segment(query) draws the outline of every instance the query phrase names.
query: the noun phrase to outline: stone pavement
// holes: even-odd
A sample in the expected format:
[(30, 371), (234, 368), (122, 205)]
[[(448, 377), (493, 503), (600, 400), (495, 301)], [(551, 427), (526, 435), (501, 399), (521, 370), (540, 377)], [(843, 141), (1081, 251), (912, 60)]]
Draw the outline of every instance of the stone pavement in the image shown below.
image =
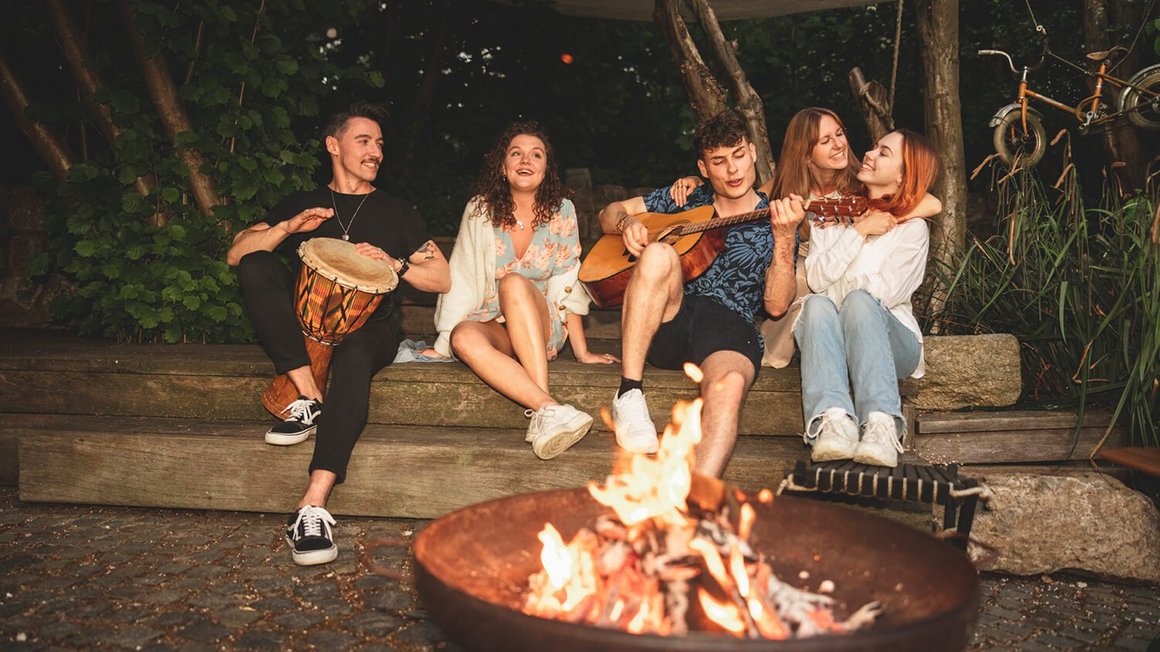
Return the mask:
[[(375, 562), (398, 572), (409, 573), (408, 550), (399, 547), (368, 550), (368, 540), (384, 537), (408, 540), (425, 522), (400, 519), (340, 518), (336, 533), (340, 550), (339, 561), (323, 567), (296, 567), (281, 536), (282, 516), (266, 514), (33, 504), (19, 502), (13, 488), (0, 488), (0, 649), (24, 650), (55, 649), (300, 649), (457, 650), (426, 616), (409, 584), (378, 576), (370, 569)], [(1160, 648), (1160, 586), (1118, 583), (1061, 574), (1028, 578), (983, 576), (982, 609), (972, 650), (1143, 650)]]

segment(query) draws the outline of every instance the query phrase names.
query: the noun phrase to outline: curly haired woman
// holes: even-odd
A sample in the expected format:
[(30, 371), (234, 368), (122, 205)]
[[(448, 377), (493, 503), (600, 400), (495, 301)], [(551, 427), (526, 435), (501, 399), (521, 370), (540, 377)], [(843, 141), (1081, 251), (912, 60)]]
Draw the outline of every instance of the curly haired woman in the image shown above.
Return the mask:
[(473, 187), (473, 198), (468, 202), (450, 260), (452, 287), (437, 302), (435, 325), (440, 334), (433, 348), (438, 355), (449, 356), (453, 353), (491, 387), (526, 408), (531, 419), (526, 438), (539, 458), (551, 459), (581, 440), (591, 428), (593, 417), (571, 406), (557, 402), (548, 391), (548, 365), (572, 334), (572, 350), (579, 362), (612, 364), (616, 358), (589, 352), (579, 316), (587, 313), (590, 299), (577, 281), (581, 250), (575, 209), (559, 177), (551, 145), (543, 128), (534, 122), (512, 124), (496, 140)]

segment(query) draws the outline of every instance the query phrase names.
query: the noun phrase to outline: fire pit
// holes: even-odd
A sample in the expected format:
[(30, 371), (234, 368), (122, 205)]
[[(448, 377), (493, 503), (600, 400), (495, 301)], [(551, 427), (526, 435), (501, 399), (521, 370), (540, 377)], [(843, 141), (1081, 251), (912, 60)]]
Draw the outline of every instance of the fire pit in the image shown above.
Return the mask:
[[(609, 509), (595, 501), (585, 488), (520, 495), (477, 504), (445, 515), (425, 528), (415, 542), (416, 584), (425, 608), (452, 639), (472, 650), (593, 650), (962, 650), (967, 643), (977, 614), (979, 582), (975, 568), (963, 554), (946, 543), (904, 525), (845, 506), (785, 496), (779, 497), (770, 505), (756, 503), (757, 515), (750, 540), (755, 549), (767, 555), (775, 573), (787, 583), (804, 586), (825, 578), (835, 583), (834, 597), (848, 612), (874, 600), (884, 605), (884, 615), (869, 629), (848, 634), (779, 641), (749, 640), (700, 632), (679, 636), (634, 635), (622, 631), (529, 616), (521, 611), (529, 576), (541, 569), (537, 533), (550, 521), (566, 540)], [(810, 581), (798, 581), (807, 572)]]

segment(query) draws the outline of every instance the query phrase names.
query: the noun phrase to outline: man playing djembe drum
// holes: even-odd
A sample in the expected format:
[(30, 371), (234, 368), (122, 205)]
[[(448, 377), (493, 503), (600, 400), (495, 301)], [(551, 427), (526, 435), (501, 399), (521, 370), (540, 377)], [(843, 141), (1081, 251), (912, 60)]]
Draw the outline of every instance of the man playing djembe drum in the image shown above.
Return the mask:
[(324, 507), (334, 485), (343, 482), (353, 448), (367, 422), (371, 378), (394, 360), (401, 337), (401, 317), (392, 295), (386, 295), (365, 324), (334, 347), (325, 411), (322, 404), (322, 390), (315, 381), (294, 304), (295, 274), (279, 254), (293, 254), (304, 241), (321, 236), (354, 242), (357, 253), (389, 264), (399, 279), (422, 291), (443, 293), (451, 286), (446, 259), (427, 234), (426, 226), (413, 206), (377, 191), (373, 185), (383, 157), (381, 122), (386, 112), (372, 105), (356, 105), (332, 117), (325, 128), (325, 143), (334, 174), (328, 186), (293, 194), (274, 207), (265, 219), (238, 233), (226, 257), (229, 264), (237, 266), (245, 304), (260, 342), (279, 374), (287, 374), (300, 396), (285, 409), (286, 419), (266, 433), (266, 442), (278, 445), (298, 444), (316, 432), (315, 450), (309, 468), (309, 484), (286, 528), (295, 563), (309, 565), (331, 562), (338, 555), (331, 528), (335, 521)]

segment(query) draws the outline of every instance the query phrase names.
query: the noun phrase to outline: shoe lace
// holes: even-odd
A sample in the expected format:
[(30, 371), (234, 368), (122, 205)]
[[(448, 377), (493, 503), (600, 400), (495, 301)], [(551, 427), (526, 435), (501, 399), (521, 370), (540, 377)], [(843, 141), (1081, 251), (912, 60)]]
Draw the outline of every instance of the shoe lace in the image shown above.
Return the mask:
[(311, 408), (315, 401), (308, 399), (297, 399), (282, 409), (282, 413), (288, 413), (287, 420), (296, 420), (303, 421), (307, 420), (310, 415)]
[(890, 422), (883, 420), (875, 420), (868, 422), (863, 436), (863, 440), (872, 442), (892, 445), (899, 452), (905, 452), (902, 444)]
[(301, 528), (304, 537), (320, 537), (324, 535), (323, 529), (329, 539), (330, 527), (337, 523), (325, 508), (311, 506), (307, 506), (299, 510), (293, 529), (297, 531)]

